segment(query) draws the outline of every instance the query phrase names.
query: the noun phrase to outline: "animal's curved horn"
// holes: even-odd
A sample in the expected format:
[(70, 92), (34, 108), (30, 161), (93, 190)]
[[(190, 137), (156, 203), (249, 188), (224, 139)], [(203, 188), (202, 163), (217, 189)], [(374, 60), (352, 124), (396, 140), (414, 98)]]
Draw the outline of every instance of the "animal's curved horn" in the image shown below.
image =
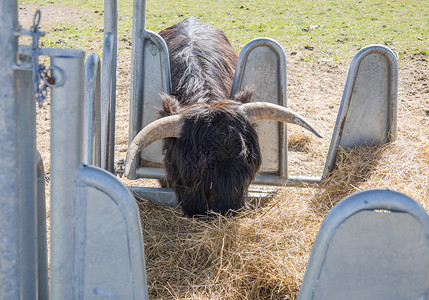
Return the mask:
[(128, 176), (132, 162), (137, 154), (146, 147), (157, 140), (164, 138), (173, 137), (179, 137), (181, 130), (183, 122), (181, 115), (172, 115), (174, 116), (169, 116), (158, 119), (144, 127), (135, 137), (129, 146), (127, 152), (126, 156), (125, 171), (125, 175)]
[(287, 123), (291, 123), (299, 125), (310, 131), (320, 138), (322, 137), (305, 119), (297, 113), (289, 109), (282, 106), (266, 102), (255, 102), (251, 103), (242, 104), (240, 108), (247, 117), (250, 123), (255, 123), (264, 120), (271, 120), (283, 122)]

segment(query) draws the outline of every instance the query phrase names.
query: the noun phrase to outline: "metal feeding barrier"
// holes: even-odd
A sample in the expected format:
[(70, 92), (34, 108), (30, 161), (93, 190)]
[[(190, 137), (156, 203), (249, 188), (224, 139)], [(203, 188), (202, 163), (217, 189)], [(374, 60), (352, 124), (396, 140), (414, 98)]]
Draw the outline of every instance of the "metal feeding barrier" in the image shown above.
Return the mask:
[[(397, 58), (389, 48), (379, 45), (372, 45), (358, 51), (351, 64), (325, 166), (321, 176), (289, 176), (288, 171), (288, 157), (286, 124), (273, 121), (264, 121), (258, 124), (257, 130), (262, 156), (262, 167), (252, 184), (256, 185), (306, 185), (319, 184), (334, 167), (337, 151), (341, 147), (345, 149), (358, 145), (368, 145), (372, 146), (394, 140), (396, 136), (397, 68)], [(143, 127), (155, 120), (157, 110), (161, 107), (160, 92), (169, 93), (171, 88), (167, 45), (159, 35), (145, 28), (146, 1), (134, 1), (133, 18), (133, 34), (129, 134), (129, 144)], [(233, 83), (231, 97), (249, 85), (255, 86), (256, 101), (269, 101), (283, 106), (287, 105), (286, 55), (282, 46), (272, 39), (258, 38), (247, 43), (240, 52)], [(128, 178), (133, 179), (142, 178), (163, 179), (165, 175), (162, 166), (162, 142), (157, 141), (143, 150), (133, 162)], [(174, 191), (166, 188), (137, 187), (130, 188), (142, 198), (174, 207), (178, 206)], [(248, 196), (268, 196), (259, 190), (250, 188)]]
[[(0, 1), (0, 50), (2, 54), (0, 78), (2, 82), (0, 97), (0, 141), (1, 145), (0, 176), (0, 189), (3, 195), (0, 200), (0, 299), (83, 299), (98, 298), (148, 299), (145, 270), (144, 252), (138, 208), (131, 192), (115, 177), (104, 169), (113, 170), (112, 155), (108, 153), (115, 140), (105, 138), (114, 136), (111, 131), (102, 128), (112, 128), (111, 108), (114, 104), (116, 52), (116, 40), (110, 32), (106, 32), (103, 61), (105, 69), (101, 75), (99, 58), (92, 53), (87, 60), (86, 77), (84, 63), (85, 55), (84, 51), (69, 49), (39, 48), (38, 38), (43, 35), (38, 29), (41, 16), (40, 10), (36, 12), (31, 30), (23, 30), (18, 23), (18, 1)], [(47, 240), (43, 164), (36, 148), (35, 102), (42, 106), (47, 94), (47, 87), (51, 88), (50, 222), (50, 270), (48, 278)], [(32, 46), (18, 44), (21, 35), (32, 37)], [(50, 67), (39, 64), (39, 56), (50, 57)]]
[[(104, 2), (105, 23), (102, 66), (98, 54), (88, 55), (84, 66), (85, 53), (81, 50), (45, 48), (39, 48), (41, 12), (36, 12), (33, 25), (28, 31), (18, 25), (18, 5), (16, 0), (0, 1), (0, 82), (0, 192), (0, 299), (117, 299), (148, 299), (143, 244), (138, 209), (131, 191), (110, 173), (116, 172), (114, 164), (118, 2), (113, 0)], [(382, 46), (370, 46), (359, 51), (352, 62), (324, 172), (320, 177), (290, 177), (287, 171), (287, 138), (285, 125), (267, 121), (259, 126), (258, 133), (262, 146), (262, 170), (253, 183), (266, 185), (301, 184), (318, 184), (333, 167), (337, 149), (360, 144), (376, 144), (394, 139), (396, 131), (397, 61), (391, 50)], [(170, 74), (167, 46), (159, 35), (145, 28), (146, 4), (144, 0), (135, 0), (133, 6), (133, 33), (129, 141), (146, 125), (154, 120), (160, 92), (170, 93)], [(271, 99), (274, 103), (286, 106), (286, 56), (281, 46), (272, 39), (263, 38), (250, 41), (241, 51), (232, 89), (232, 96), (249, 84), (263, 85), (264, 89), (257, 88), (256, 100)], [(50, 223), (50, 275), (48, 279), (48, 267), (43, 162), (36, 148), (36, 102), (41, 106), (51, 88)], [(134, 163), (129, 178), (163, 179), (161, 145), (159, 141), (145, 149)], [(141, 197), (172, 206), (178, 205), (172, 189), (130, 187)], [(32, 45), (19, 45), (19, 36), (31, 36)], [(44, 66), (39, 63), (39, 56), (50, 57), (50, 66)]]
[(320, 299), (427, 299), (429, 290), (429, 217), (423, 207), (415, 200), (405, 195), (395, 191), (379, 189), (358, 192), (343, 199), (332, 209), (324, 219), (314, 243), (309, 261), (298, 298), (302, 300)]

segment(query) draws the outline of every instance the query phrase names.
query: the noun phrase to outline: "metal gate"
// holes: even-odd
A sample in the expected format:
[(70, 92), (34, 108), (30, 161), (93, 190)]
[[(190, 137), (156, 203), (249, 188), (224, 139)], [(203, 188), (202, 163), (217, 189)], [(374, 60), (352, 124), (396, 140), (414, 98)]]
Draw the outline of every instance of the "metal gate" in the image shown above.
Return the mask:
[[(84, 63), (85, 53), (79, 50), (42, 48), (38, 47), (40, 13), (36, 13), (32, 30), (24, 30), (18, 25), (17, 1), (0, 1), (0, 59), (2, 85), (0, 89), (0, 190), (2, 194), (0, 201), (0, 299), (77, 299), (100, 298), (148, 299), (143, 246), (140, 220), (137, 206), (131, 192), (117, 178), (103, 169), (83, 163), (99, 165), (106, 169), (110, 169), (112, 155), (108, 155), (108, 148), (115, 142), (105, 137), (115, 137), (112, 132), (101, 130), (103, 124), (111, 125), (107, 117), (114, 117), (107, 108), (115, 101), (110, 98), (115, 90), (114, 75), (115, 65), (109, 66), (108, 61), (116, 65), (115, 40), (112, 33), (107, 32), (105, 42), (105, 68), (100, 81), (100, 64), (97, 55), (90, 55), (87, 61), (86, 80)], [(42, 106), (49, 86), (51, 90), (51, 136), (50, 275), (48, 280), (48, 269), (43, 164), (36, 148), (35, 97)], [(33, 41), (32, 46), (18, 45), (18, 37), (22, 35), (30, 36)], [(38, 63), (41, 55), (50, 57), (50, 66), (45, 67)], [(99, 100), (102, 93), (107, 100), (108, 106)]]

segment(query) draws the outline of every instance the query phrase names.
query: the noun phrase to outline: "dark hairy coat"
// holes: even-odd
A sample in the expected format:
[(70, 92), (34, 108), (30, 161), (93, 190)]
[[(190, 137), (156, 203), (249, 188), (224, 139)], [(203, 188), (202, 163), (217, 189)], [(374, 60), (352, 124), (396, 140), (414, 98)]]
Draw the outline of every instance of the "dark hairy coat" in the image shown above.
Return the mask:
[(168, 187), (174, 187), (178, 199), (185, 214), (189, 216), (204, 215), (210, 210), (224, 214), (241, 209), (245, 203), (248, 187), (260, 167), (261, 157), (256, 130), (238, 110), (240, 104), (252, 101), (252, 93), (249, 89), (238, 94), (232, 101), (229, 97), (238, 56), (222, 31), (212, 26), (200, 22), (193, 18), (189, 18), (164, 30), (160, 34), (166, 42), (169, 50), (172, 86), (172, 95), (162, 95), (163, 109), (159, 115), (164, 116), (180, 114), (184, 116), (184, 124), (179, 138), (168, 138), (164, 140), (163, 150), (165, 154), (164, 162)]
[(196, 103), (205, 103), (229, 98), (238, 56), (236, 52), (231, 45), (223, 32), (217, 28), (200, 22), (194, 18), (189, 18), (160, 32), (160, 34), (166, 42), (169, 50), (172, 87), (172, 93), (182, 105), (188, 105)]

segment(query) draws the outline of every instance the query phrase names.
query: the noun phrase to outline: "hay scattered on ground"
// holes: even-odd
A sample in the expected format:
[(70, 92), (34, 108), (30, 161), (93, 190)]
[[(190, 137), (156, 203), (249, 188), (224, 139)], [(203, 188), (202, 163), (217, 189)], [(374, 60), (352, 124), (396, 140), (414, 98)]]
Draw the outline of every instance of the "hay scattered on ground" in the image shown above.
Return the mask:
[[(149, 284), (152, 297), (157, 299), (169, 297), (194, 299), (198, 298), (217, 299), (263, 299), (292, 297), (296, 293), (308, 259), (307, 254), (317, 227), (315, 220), (320, 219), (300, 203), (288, 203), (284, 201), (272, 201), (268, 206), (252, 211), (247, 211), (234, 218), (225, 218), (221, 216), (211, 221), (184, 218), (180, 211), (167, 208), (159, 208), (159, 214), (142, 215), (143, 227)], [(154, 210), (151, 203), (140, 204), (141, 211)], [(157, 217), (157, 221), (152, 220)]]
[(394, 143), (375, 147), (358, 147), (354, 149), (339, 151), (336, 170), (329, 175), (325, 183), (316, 188), (288, 187), (281, 188), (275, 197), (263, 206), (253, 210), (249, 209), (232, 218), (218, 217), (212, 220), (191, 219), (184, 217), (179, 210), (159, 206), (153, 203), (146, 202), (140, 203), (146, 255), (149, 287), (152, 299), (172, 298), (179, 299), (295, 299), (298, 293), (314, 240), (324, 217), (333, 206), (346, 196), (360, 190), (376, 188), (390, 188), (407, 194), (420, 202), (424, 207), (428, 209), (429, 144), (424, 142), (409, 143), (403, 139)]

